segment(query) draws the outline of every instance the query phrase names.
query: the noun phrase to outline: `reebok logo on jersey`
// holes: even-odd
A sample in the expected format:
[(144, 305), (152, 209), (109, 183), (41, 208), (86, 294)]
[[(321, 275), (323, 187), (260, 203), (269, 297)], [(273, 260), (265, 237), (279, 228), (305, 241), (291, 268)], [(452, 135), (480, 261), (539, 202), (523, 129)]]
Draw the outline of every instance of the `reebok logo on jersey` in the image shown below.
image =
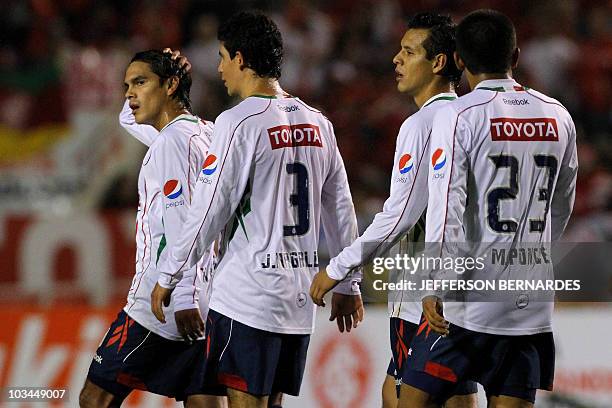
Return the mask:
[(440, 148), (439, 148), (434, 151), (434, 152), (431, 159), (432, 166), (435, 171), (439, 170), (443, 168), (446, 162), (446, 156), (444, 150)]
[(209, 176), (211, 175), (216, 171), (218, 162), (216, 155), (211, 154), (206, 157), (202, 168), (202, 172), (205, 176)]
[(403, 154), (400, 158), (399, 163), (398, 165), (400, 174), (405, 174), (409, 172), (413, 167), (414, 161), (411, 155), (409, 154)]
[(283, 148), (307, 146), (316, 147), (322, 147), (320, 131), (318, 126), (310, 124), (299, 124), (295, 125), (284, 125), (278, 126), (268, 129), (269, 139), (271, 144), (272, 150)]
[(491, 120), (491, 139), (494, 141), (553, 141), (557, 142), (559, 140), (557, 124), (555, 118), (528, 118), (524, 119), (514, 118), (495, 118)]
[(182, 187), (179, 181), (175, 179), (173, 179), (166, 181), (164, 185), (163, 192), (166, 197), (170, 199), (175, 199), (181, 195), (182, 193)]

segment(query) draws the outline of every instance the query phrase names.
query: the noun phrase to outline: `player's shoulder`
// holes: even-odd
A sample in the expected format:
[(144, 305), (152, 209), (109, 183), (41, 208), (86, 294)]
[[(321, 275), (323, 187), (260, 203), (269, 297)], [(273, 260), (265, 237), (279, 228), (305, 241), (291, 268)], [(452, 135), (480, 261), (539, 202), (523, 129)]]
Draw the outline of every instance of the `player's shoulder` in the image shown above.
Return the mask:
[(550, 105), (563, 111), (569, 114), (569, 112), (565, 106), (561, 102), (556, 99), (534, 89), (526, 88), (525, 90), (529, 95), (543, 103)]
[(200, 138), (210, 137), (212, 130), (212, 122), (202, 121), (199, 117), (189, 114), (185, 114), (178, 117), (172, 121), (161, 130), (152, 147), (157, 150), (162, 149), (181, 149), (188, 148), (189, 144)]
[(449, 104), (449, 109), (458, 112), (464, 112), (464, 111), (480, 107), (483, 107), (494, 100), (498, 95), (500, 93), (496, 92), (487, 90), (475, 89), (468, 93), (457, 98), (456, 100)]
[(263, 114), (270, 109), (273, 99), (261, 97), (248, 97), (235, 106), (224, 111), (218, 116), (215, 122), (215, 126), (222, 125), (235, 125), (240, 123), (247, 119)]
[(420, 131), (426, 128), (431, 128), (431, 123), (430, 116), (428, 112), (423, 112), (423, 110), (418, 110), (404, 120), (400, 127), (399, 133), (402, 134), (410, 133), (416, 131)]

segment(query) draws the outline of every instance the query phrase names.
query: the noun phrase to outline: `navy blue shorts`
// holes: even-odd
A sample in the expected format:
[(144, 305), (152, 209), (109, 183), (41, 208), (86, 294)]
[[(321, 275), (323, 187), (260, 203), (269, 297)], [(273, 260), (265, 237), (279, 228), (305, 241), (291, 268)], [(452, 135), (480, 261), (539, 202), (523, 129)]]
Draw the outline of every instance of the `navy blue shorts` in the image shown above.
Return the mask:
[(87, 379), (120, 399), (125, 399), (132, 390), (137, 389), (163, 395), (181, 400), (192, 394), (210, 394), (194, 380), (205, 365), (205, 340), (197, 341), (190, 345), (186, 342), (168, 340), (148, 330), (131, 318), (122, 310), (114, 321), (99, 347), (90, 366)]
[(208, 388), (221, 386), (260, 396), (268, 395), (278, 392), (298, 396), (304, 372), (307, 351), (311, 335), (282, 334), (266, 331), (250, 327), (210, 309), (206, 327), (207, 355), (203, 383)]
[(409, 370), (404, 382), (434, 396), (438, 402), (443, 402), (453, 394), (453, 388), (458, 381), (469, 379), (482, 384), (488, 396), (498, 396), (503, 395), (519, 398), (534, 403), (537, 389), (552, 390), (554, 371), (555, 353), (553, 333), (544, 333), (532, 335), (514, 336), (498, 335), (476, 332), (451, 324), (449, 328), (449, 335), (442, 337), (429, 329), (423, 317), (422, 322), (412, 343), (413, 352), (409, 358)]
[[(418, 331), (419, 325), (404, 320), (400, 318), (392, 317), (390, 320), (390, 342), (393, 356), (388, 367), (387, 374), (394, 377), (396, 381), (398, 399), (400, 390), (401, 383), (406, 383), (405, 378), (408, 373), (408, 357), (412, 355), (413, 351), (411, 345), (414, 337)], [(477, 384), (472, 381), (460, 381), (455, 387), (452, 395), (465, 395), (472, 394), (477, 392)]]

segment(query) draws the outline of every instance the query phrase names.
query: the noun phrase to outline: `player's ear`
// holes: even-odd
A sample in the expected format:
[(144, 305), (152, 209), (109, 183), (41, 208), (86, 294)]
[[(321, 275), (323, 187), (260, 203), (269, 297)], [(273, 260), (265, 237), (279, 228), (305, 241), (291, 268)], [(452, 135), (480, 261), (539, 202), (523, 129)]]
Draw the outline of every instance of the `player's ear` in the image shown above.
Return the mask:
[(517, 47), (513, 52), (512, 57), (512, 61), (511, 68), (514, 69), (518, 66), (519, 57), (520, 53), (520, 48)]
[(240, 51), (236, 51), (234, 58), (238, 64), (240, 68), (240, 70), (244, 70), (245, 67), (244, 60), (242, 53)]
[(168, 79), (167, 84), (167, 95), (169, 96), (175, 93), (178, 87), (179, 83), (179, 78), (175, 76), (173, 76)]
[(441, 53), (435, 56), (432, 62), (432, 70), (434, 74), (437, 74), (441, 72), (444, 68), (448, 62), (447, 60), (447, 56), (445, 54)]
[(465, 70), (465, 64), (461, 58), (455, 50), (453, 54), (456, 66), (461, 71)]

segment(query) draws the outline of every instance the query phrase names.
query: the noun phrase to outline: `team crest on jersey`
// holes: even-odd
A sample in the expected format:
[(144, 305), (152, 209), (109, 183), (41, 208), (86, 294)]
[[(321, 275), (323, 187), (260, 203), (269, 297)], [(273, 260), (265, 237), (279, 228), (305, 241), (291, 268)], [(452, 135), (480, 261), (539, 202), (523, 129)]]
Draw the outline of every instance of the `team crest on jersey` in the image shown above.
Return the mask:
[(181, 195), (182, 193), (182, 187), (179, 181), (175, 179), (169, 179), (164, 185), (163, 192), (166, 197), (170, 199), (175, 199)]
[(446, 156), (444, 150), (440, 148), (439, 148), (434, 151), (434, 152), (431, 159), (433, 170), (439, 170), (443, 168), (446, 163)]
[(206, 158), (203, 165), (202, 169), (202, 173), (206, 176), (209, 176), (216, 172), (218, 162), (217, 157), (213, 154), (209, 154)]
[(409, 172), (413, 167), (414, 162), (413, 157), (409, 154), (406, 153), (401, 156), (399, 162), (399, 166), (398, 164), (400, 174), (405, 174)]

